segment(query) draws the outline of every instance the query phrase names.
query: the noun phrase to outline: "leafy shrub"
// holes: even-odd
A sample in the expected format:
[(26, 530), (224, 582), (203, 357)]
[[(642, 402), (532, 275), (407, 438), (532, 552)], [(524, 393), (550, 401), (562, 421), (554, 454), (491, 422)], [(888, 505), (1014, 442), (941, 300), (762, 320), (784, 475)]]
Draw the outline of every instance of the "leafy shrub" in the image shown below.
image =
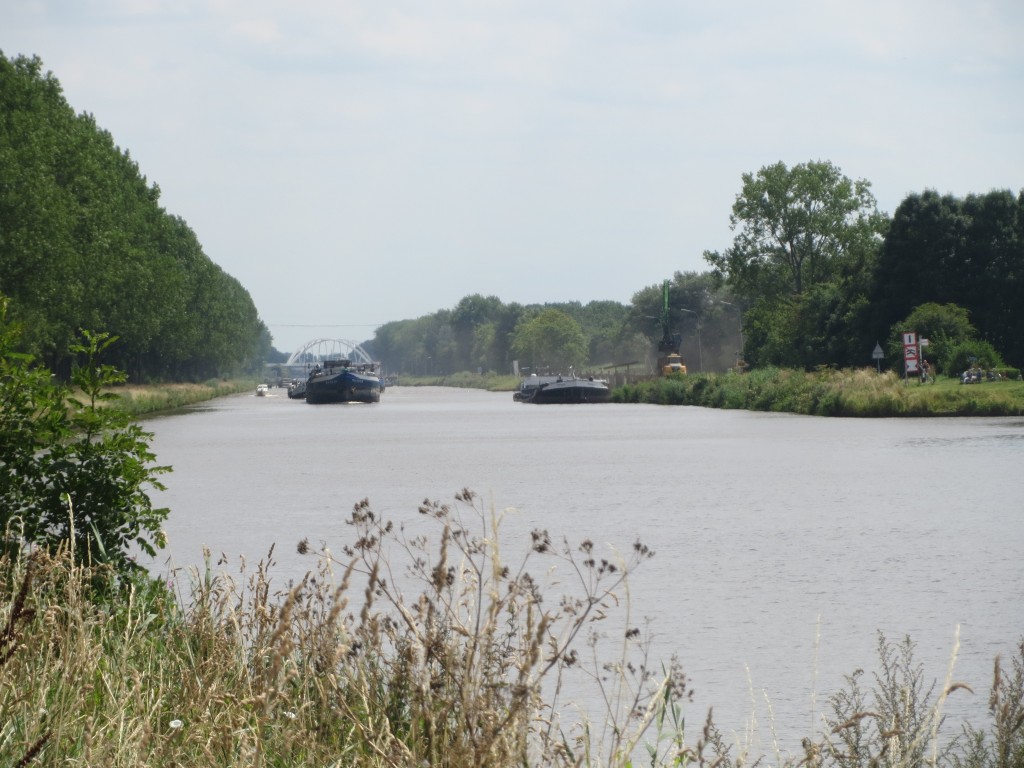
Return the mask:
[(952, 376), (956, 376), (961, 372), (976, 366), (985, 369), (1006, 367), (999, 353), (989, 342), (982, 340), (969, 340), (949, 345), (940, 362), (942, 370)]
[(118, 398), (108, 388), (124, 381), (124, 374), (98, 361), (100, 356), (117, 338), (83, 331), (82, 340), (70, 348), (80, 358), (71, 375), (75, 391), (55, 381), (48, 370), (34, 365), (31, 357), (16, 352), (18, 330), (5, 323), (5, 304), (0, 306), (0, 438), (0, 547), (11, 552), (27, 542), (53, 550), (68, 544), (79, 559), (93, 563), (108, 563), (123, 574), (138, 569), (129, 552), (134, 546), (151, 556), (164, 545), (160, 527), (169, 510), (153, 508), (147, 489), (162, 489), (158, 476), (170, 468), (156, 466), (148, 442), (152, 435), (143, 431), (127, 414), (109, 405)]

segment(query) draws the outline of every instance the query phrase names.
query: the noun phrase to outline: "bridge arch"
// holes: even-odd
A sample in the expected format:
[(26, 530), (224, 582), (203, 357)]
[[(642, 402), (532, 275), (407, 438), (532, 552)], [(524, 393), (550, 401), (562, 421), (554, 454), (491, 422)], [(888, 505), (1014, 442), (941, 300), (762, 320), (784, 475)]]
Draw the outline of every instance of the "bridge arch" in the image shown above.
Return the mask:
[(313, 363), (329, 359), (348, 359), (355, 362), (368, 363), (373, 362), (371, 357), (357, 342), (346, 339), (338, 339), (318, 338), (308, 342), (291, 354), (286, 363), (288, 366), (300, 364), (307, 361), (306, 354), (311, 355)]

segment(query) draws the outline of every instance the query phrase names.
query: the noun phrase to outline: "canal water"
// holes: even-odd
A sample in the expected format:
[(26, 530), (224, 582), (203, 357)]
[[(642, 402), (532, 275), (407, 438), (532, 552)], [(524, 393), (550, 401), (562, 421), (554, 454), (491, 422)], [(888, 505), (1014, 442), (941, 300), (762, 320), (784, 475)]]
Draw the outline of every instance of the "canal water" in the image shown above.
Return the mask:
[(628, 622), (648, 628), (656, 660), (676, 654), (696, 693), (685, 709), (692, 739), (710, 706), (720, 727), (757, 753), (772, 753), (775, 737), (786, 753), (795, 750), (802, 736), (818, 732), (828, 698), (854, 670), (876, 671), (878, 632), (895, 642), (910, 636), (929, 680), (944, 681), (953, 650), (958, 649), (953, 678), (973, 687), (949, 698), (949, 718), (984, 725), (993, 658), (1011, 659), (1024, 629), (1024, 419), (834, 419), (656, 405), (532, 405), (513, 402), (511, 394), (452, 388), (388, 388), (379, 404), (310, 406), (274, 388), (270, 397), (239, 395), (146, 422), (159, 463), (174, 466), (155, 502), (172, 510), (166, 526), (171, 545), (151, 567), (160, 573), (198, 565), (206, 546), (217, 556), (256, 563), (276, 544), (274, 574), (282, 588), (314, 565), (295, 550), (301, 538), (339, 551), (353, 536), (345, 521), (354, 504), (366, 498), (375, 512), (408, 527), (423, 524), (417, 509), (425, 498), (450, 503), (463, 487), (477, 492), (484, 507), (504, 513), (502, 547), (513, 554), (527, 551), (531, 529), (545, 528), (555, 542), (589, 540), (627, 553), (637, 539), (656, 552), (631, 578)]

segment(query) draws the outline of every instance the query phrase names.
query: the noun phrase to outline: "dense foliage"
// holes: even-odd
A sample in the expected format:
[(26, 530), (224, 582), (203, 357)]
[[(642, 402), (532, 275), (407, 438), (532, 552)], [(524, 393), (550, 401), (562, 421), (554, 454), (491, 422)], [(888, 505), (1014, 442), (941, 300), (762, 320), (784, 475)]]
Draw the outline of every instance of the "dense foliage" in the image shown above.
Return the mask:
[[(497, 297), (467, 296), (452, 310), (443, 310), (421, 318), (392, 322), (381, 326), (366, 347), (394, 371), (424, 376), (448, 375), (460, 371), (511, 373), (516, 360), (521, 370), (566, 371), (570, 368), (594, 370), (617, 365), (652, 366), (657, 353), (656, 341), (662, 333), (661, 318), (662, 287), (658, 285), (639, 290), (629, 305), (613, 301), (572, 302), (535, 305), (503, 304)], [(697, 371), (702, 359), (707, 370), (723, 370), (734, 365), (742, 347), (741, 311), (731, 290), (718, 285), (711, 274), (677, 273), (671, 284), (670, 324), (682, 337), (682, 352)]]
[(108, 352), (110, 361), (135, 380), (170, 378), (196, 381), (241, 370), (261, 362), (270, 348), (270, 338), (247, 291), (206, 256), (191, 228), (159, 206), (159, 187), (148, 183), (127, 151), (122, 152), (88, 114), (76, 115), (66, 101), (56, 77), (43, 71), (39, 58), (6, 59), (0, 51), (0, 292), (11, 298), (10, 317), (23, 325), (23, 349), (36, 355), (65, 380), (70, 374), (69, 345), (82, 327), (120, 337)]
[(812, 162), (787, 168), (782, 162), (743, 176), (743, 186), (732, 209), (731, 226), (737, 233), (732, 247), (722, 253), (705, 251), (705, 257), (718, 277), (727, 282), (745, 301), (746, 359), (752, 365), (781, 365), (806, 368), (828, 363), (849, 364), (860, 355), (872, 334), (864, 335), (865, 303), (862, 297), (867, 286), (872, 260), (887, 224), (877, 209), (868, 181), (851, 181), (829, 162)]
[[(870, 364), (875, 341), (887, 340), (890, 367), (901, 369), (901, 350), (894, 340), (903, 329), (932, 335), (940, 349), (930, 351), (949, 374), (971, 359), (990, 366), (1024, 363), (1024, 319), (1018, 309), (1024, 291), (1024, 192), (1016, 199), (1007, 190), (959, 199), (930, 192), (908, 196), (890, 221), (876, 211), (867, 181), (851, 181), (829, 163), (817, 162), (787, 168), (780, 163), (743, 176), (743, 188), (734, 205), (731, 222), (738, 232), (732, 247), (723, 253), (705, 252), (706, 261), (747, 306), (744, 321), (746, 358), (752, 365), (776, 365), (810, 369), (823, 365), (846, 367)], [(959, 314), (960, 326), (955, 332), (941, 326), (931, 333), (937, 314), (929, 308), (941, 305), (946, 316)]]
[(951, 375), (973, 368), (996, 370), (1006, 367), (1003, 357), (990, 342), (979, 337), (978, 331), (969, 319), (969, 311), (954, 304), (943, 305), (929, 302), (916, 307), (906, 318), (894, 324), (890, 335), (889, 346), (892, 357), (897, 360), (902, 354), (902, 331), (910, 328), (929, 343), (923, 350), (924, 357), (932, 366)]
[(557, 309), (546, 309), (534, 317), (522, 323), (519, 327), (513, 343), (512, 351), (522, 358), (532, 359), (534, 369), (557, 370), (563, 364), (566, 369), (579, 366), (586, 361), (586, 341), (580, 325), (567, 314)]
[(873, 285), (867, 295), (872, 307), (871, 316), (879, 327), (888, 327), (908, 315), (913, 308), (926, 303), (957, 305), (965, 309), (980, 338), (992, 345), (1014, 366), (1024, 366), (1024, 313), (1020, 312), (1024, 295), (1024, 190), (1016, 198), (1008, 191), (993, 191), (983, 195), (969, 195), (963, 199), (930, 191), (909, 195), (896, 210), (873, 272)]
[(730, 221), (733, 230), (738, 230), (733, 246), (723, 253), (707, 252), (706, 259), (740, 291), (770, 300), (779, 296), (799, 296), (815, 286), (837, 279), (845, 266), (862, 259), (871, 249), (884, 229), (884, 219), (878, 214), (869, 183), (863, 180), (851, 181), (829, 162), (811, 162), (788, 169), (781, 163), (763, 168), (756, 174), (744, 174), (742, 191), (736, 199)]
[(630, 327), (631, 310), (628, 306), (612, 301), (596, 301), (583, 305), (578, 302), (538, 305), (503, 304), (497, 297), (475, 294), (462, 299), (455, 308), (412, 320), (395, 321), (381, 326), (366, 347), (392, 370), (419, 375), (441, 375), (460, 371), (511, 372), (515, 360), (522, 369), (565, 371), (570, 367), (600, 366), (644, 357), (650, 345), (647, 338)]
[(164, 544), (160, 527), (169, 510), (153, 507), (148, 492), (162, 487), (157, 477), (168, 469), (157, 465), (148, 443), (150, 437), (124, 411), (109, 406), (116, 397), (109, 388), (124, 381), (124, 374), (99, 359), (116, 340), (103, 334), (84, 332), (80, 341), (71, 345), (73, 389), (59, 382), (46, 367), (36, 366), (31, 356), (16, 352), (17, 332), (4, 321), (5, 300), (0, 307), (0, 551), (18, 551), (25, 542), (52, 550), (67, 546), (83, 562), (109, 564), (122, 574), (135, 570), (133, 550), (152, 555)]

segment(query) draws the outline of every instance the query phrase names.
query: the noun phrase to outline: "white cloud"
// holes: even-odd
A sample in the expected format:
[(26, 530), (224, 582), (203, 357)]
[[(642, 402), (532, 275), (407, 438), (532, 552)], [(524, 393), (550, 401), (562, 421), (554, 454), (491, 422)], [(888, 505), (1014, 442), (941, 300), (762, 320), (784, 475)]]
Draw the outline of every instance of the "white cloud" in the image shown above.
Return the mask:
[(281, 34), (277, 24), (274, 20), (262, 19), (244, 19), (230, 24), (228, 33), (250, 43), (261, 44), (281, 40)]

